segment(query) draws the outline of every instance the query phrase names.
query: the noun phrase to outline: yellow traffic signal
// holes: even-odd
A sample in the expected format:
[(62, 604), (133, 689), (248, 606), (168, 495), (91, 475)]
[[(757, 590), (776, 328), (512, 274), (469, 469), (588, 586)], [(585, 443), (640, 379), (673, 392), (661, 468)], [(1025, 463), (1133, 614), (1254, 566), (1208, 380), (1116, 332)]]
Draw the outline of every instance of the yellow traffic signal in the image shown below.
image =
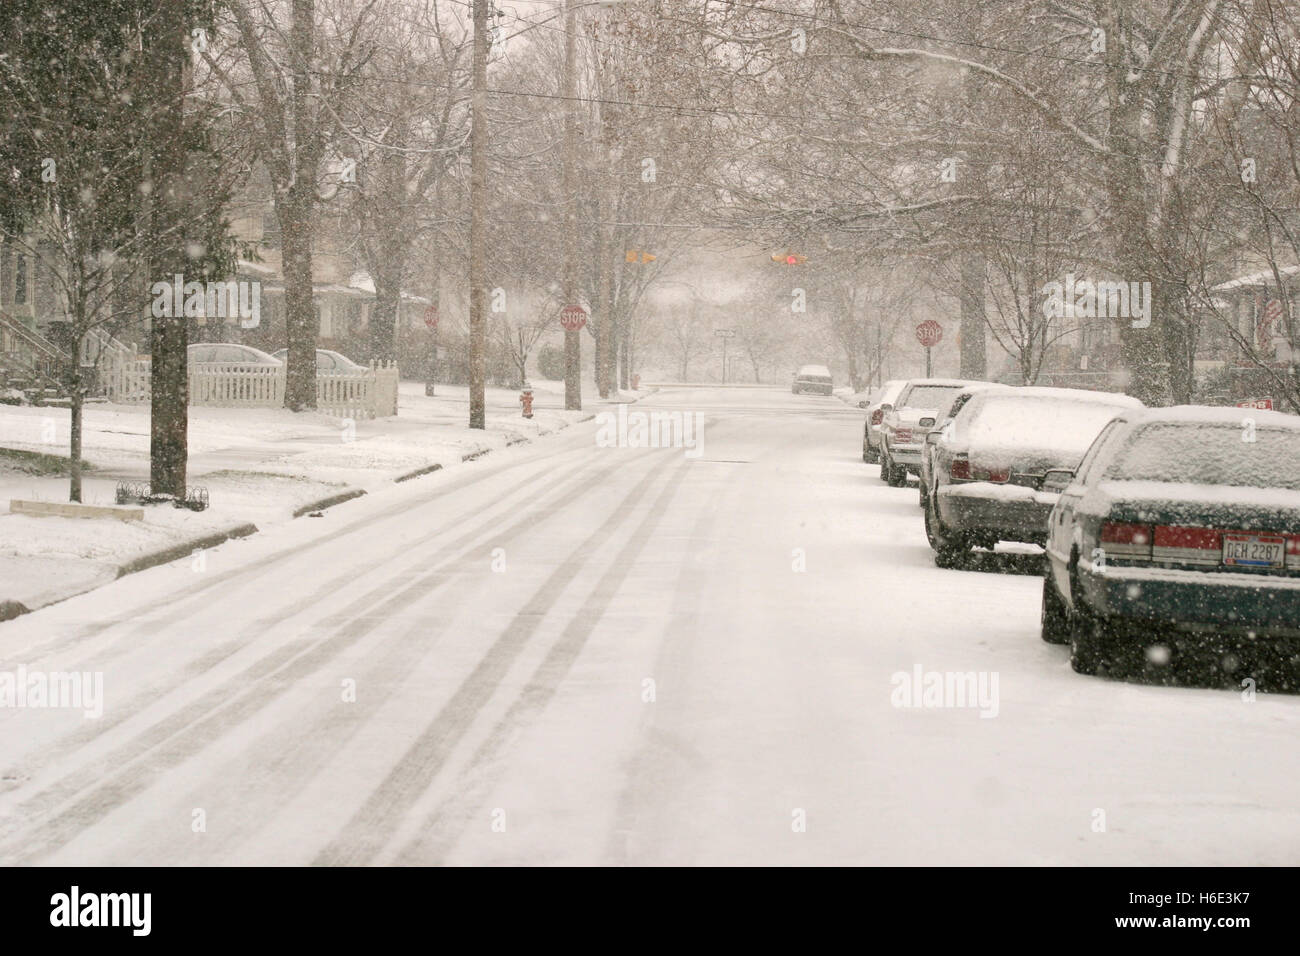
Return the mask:
[(625, 252), (625, 263), (638, 263), (645, 264), (656, 260), (656, 256), (639, 250), (632, 249)]

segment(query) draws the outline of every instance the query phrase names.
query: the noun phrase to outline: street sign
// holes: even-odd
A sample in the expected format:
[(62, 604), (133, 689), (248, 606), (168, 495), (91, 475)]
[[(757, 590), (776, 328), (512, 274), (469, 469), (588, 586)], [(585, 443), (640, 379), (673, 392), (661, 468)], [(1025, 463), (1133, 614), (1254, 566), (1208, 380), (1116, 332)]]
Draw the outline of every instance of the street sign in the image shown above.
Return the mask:
[(1259, 410), (1274, 410), (1274, 405), (1271, 398), (1265, 398), (1236, 403), (1236, 407), (1241, 408)]
[(583, 328), (587, 321), (587, 311), (578, 305), (570, 305), (561, 310), (560, 319), (562, 327), (567, 331), (577, 331)]
[(438, 307), (435, 305), (431, 305), (425, 310), (424, 317), (424, 323), (428, 328), (436, 330), (438, 323)]
[(915, 332), (918, 341), (928, 349), (939, 343), (942, 339), (943, 331), (942, 327), (937, 321), (930, 319), (917, 324)]

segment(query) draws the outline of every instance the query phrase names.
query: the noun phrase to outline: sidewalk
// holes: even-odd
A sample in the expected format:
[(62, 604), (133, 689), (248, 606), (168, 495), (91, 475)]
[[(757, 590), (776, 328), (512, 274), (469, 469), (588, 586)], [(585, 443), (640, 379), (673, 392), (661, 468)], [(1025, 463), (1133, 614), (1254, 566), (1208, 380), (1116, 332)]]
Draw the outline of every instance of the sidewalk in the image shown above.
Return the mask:
[[(28, 611), (97, 587), (125, 573), (282, 522), (417, 475), (456, 466), (498, 448), (538, 438), (590, 417), (603, 404), (590, 389), (585, 412), (563, 410), (563, 382), (534, 382), (534, 418), (522, 419), (516, 390), (487, 389), (487, 429), (468, 429), (468, 388), (438, 384), (435, 397), (426, 397), (422, 382), (400, 384), (398, 417), (353, 422), (315, 413), (295, 414), (282, 409), (191, 407), (189, 421), (189, 485), (207, 488), (211, 506), (201, 513), (164, 506), (147, 506), (143, 522), (126, 522), (108, 518), (35, 517), (8, 513), (10, 498), (67, 502), (68, 478), (0, 454), (0, 608), (0, 619), (13, 614), (13, 601)], [(118, 480), (148, 481), (149, 406), (95, 404), (86, 407), (83, 457), (90, 465), (83, 482), (83, 503), (111, 506)], [(67, 458), (69, 417), (67, 409), (0, 405), (0, 447)], [(624, 392), (618, 400), (635, 401), (640, 395)]]

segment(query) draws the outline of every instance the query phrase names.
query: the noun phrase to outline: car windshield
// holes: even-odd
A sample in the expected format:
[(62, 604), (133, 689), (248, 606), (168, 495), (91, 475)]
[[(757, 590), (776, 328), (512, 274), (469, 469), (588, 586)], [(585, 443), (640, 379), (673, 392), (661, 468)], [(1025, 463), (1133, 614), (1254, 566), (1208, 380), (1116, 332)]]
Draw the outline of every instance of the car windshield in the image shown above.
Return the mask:
[(947, 405), (961, 388), (961, 386), (918, 385), (912, 388), (899, 407), (922, 409), (937, 409)]
[(1132, 436), (1106, 470), (1105, 477), (1115, 479), (1300, 490), (1300, 430), (1201, 423), (1153, 423), (1141, 428)]
[(987, 399), (981, 404), (969, 403), (967, 409), (972, 416), (958, 415), (958, 433), (972, 446), (985, 450), (1002, 448), (1048, 450), (1061, 453), (1063, 460), (1073, 457), (1076, 462), (1120, 409), (1099, 402), (1041, 397), (1009, 396)]

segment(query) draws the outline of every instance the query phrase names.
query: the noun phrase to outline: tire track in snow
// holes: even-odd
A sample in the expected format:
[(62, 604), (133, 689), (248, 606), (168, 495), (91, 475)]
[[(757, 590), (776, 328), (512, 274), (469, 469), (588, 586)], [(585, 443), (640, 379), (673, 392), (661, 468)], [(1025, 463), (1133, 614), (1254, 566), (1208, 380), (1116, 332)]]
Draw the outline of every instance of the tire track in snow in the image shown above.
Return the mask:
[(313, 865), (364, 865), (372, 861), (438, 772), (496, 691), (502, 677), (519, 656), (565, 588), (578, 576), (588, 556), (632, 517), (625, 503), (639, 499), (673, 460), (669, 459), (651, 468), (623, 498), (610, 517), (595, 532), (575, 548), (514, 618), (449, 700), (347, 824), (313, 860)]
[[(689, 460), (668, 477), (663, 488), (584, 603), (574, 615), (504, 716), (500, 718), (460, 776), (466, 785), (456, 788), (455, 795), (429, 815), (417, 834), (396, 856), (395, 865), (439, 865), (459, 839), (474, 809), (489, 794), (497, 776), (476, 775), (527, 725), (538, 717), (554, 697), (650, 539), (659, 526), (690, 467)], [(445, 832), (433, 838), (439, 829)]]
[[(18, 862), (29, 863), (67, 844), (81, 832), (151, 786), (160, 774), (182, 763), (260, 711), (302, 678), (311, 674), (382, 623), (389, 615), (433, 594), (453, 576), (446, 569), (459, 564), (487, 545), (478, 540), (486, 536), (488, 545), (506, 541), (549, 518), (573, 501), (572, 485), (591, 485), (627, 463), (617, 461), (591, 476), (582, 468), (546, 506), (530, 512), (506, 529), (473, 529), (443, 550), (458, 549), (462, 552), (446, 559), (385, 602), (326, 638), (298, 641), (277, 649), (191, 704), (161, 720), (97, 763), (95, 770), (81, 768), (19, 803), (19, 810), (37, 814), (55, 801), (65, 804), (33, 828), (10, 838), (18, 823), (8, 826), (0, 849), (0, 861), (18, 855)], [(83, 782), (88, 775), (95, 782)]]
[[(174, 690), (177, 684), (200, 677), (267, 633), (335, 593), (342, 582), (357, 579), (356, 571), (352, 568), (331, 581), (309, 600), (294, 602), (286, 612), (262, 618), (237, 638), (224, 642), (183, 667), (180, 673), (137, 693), (124, 704), (110, 709), (97, 721), (43, 749), (38, 760), (0, 772), (0, 777), (31, 778), (44, 767), (64, 759), (69, 754), (129, 720)], [(385, 596), (393, 593), (393, 581), (390, 577), (319, 623), (329, 626), (339, 626), (370, 610)], [(567, 494), (569, 485), (586, 470), (587, 463), (582, 461), (542, 487), (529, 489), (534, 499), (548, 500), (545, 496), (563, 486), (565, 490), (557, 493)], [(448, 530), (471, 522), (499, 505), (506, 497), (468, 511), (421, 538), (420, 545), (433, 540)], [(496, 518), (492, 517), (470, 534), (476, 535), (489, 533)], [(215, 701), (207, 710), (215, 709), (224, 691), (220, 689), (207, 696)], [(256, 661), (240, 677), (260, 675)], [(94, 670), (97, 659), (92, 657), (82, 669)], [(450, 546), (459, 548), (469, 536), (463, 536)]]
[[(185, 619), (210, 600), (207, 592), (228, 584), (240, 576), (254, 575), (272, 568), (288, 555), (301, 555), (330, 544), (347, 535), (401, 515), (413, 508), (421, 507), (439, 498), (528, 465), (544, 465), (551, 459), (562, 456), (583, 457), (588, 451), (588, 445), (581, 444), (574, 447), (558, 449), (516, 461), (501, 463), (488, 475), (479, 470), (430, 487), (428, 499), (396, 501), (391, 507), (353, 521), (308, 542), (292, 545), (238, 568), (210, 576), (197, 586), (162, 597), (151, 608), (150, 615), (143, 618), (119, 617), (86, 625), (75, 634), (25, 652), (30, 660), (54, 654), (123, 625), (130, 625), (133, 633), (154, 634)], [(320, 593), (331, 593), (324, 586)]]

